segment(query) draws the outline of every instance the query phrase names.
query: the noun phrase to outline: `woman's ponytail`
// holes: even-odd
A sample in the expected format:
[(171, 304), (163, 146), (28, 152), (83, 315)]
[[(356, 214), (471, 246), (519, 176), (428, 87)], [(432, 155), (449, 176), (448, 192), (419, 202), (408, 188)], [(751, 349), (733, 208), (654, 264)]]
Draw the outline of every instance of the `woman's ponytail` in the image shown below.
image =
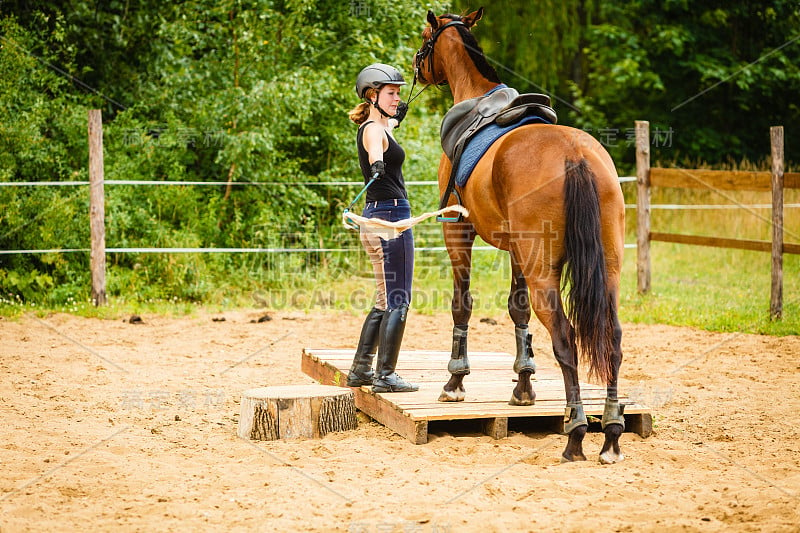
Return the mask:
[(376, 98), (378, 92), (375, 88), (370, 88), (365, 91), (365, 100), (352, 109), (349, 113), (349, 119), (359, 126), (365, 122), (369, 116), (371, 105), (370, 101)]

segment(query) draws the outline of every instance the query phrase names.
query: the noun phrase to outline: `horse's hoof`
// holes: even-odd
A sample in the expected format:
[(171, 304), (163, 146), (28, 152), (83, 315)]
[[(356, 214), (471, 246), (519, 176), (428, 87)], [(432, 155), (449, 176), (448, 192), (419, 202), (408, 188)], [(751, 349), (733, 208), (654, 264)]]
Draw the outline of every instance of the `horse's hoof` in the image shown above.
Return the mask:
[(579, 461), (585, 461), (587, 460), (586, 456), (581, 453), (581, 454), (572, 455), (568, 457), (568, 456), (562, 454), (560, 462), (563, 464), (566, 463), (574, 462)]
[(460, 388), (453, 391), (442, 390), (442, 391), (437, 401), (444, 402), (457, 402), (464, 401), (465, 397), (465, 390)]
[(599, 458), (600, 464), (614, 464), (623, 461), (625, 457), (622, 453), (616, 453), (611, 450), (605, 452), (600, 454)]
[(522, 398), (517, 398), (512, 392), (512, 396), (509, 401), (509, 405), (516, 406), (527, 406), (534, 405), (535, 401), (535, 393), (533, 396), (527, 393), (523, 393)]

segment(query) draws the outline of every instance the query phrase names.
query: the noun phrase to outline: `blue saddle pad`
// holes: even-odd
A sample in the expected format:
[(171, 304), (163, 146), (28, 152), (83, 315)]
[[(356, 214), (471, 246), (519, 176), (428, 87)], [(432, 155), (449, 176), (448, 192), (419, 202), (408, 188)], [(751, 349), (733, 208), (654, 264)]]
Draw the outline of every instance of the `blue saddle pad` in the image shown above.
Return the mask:
[(493, 143), (504, 134), (516, 128), (527, 124), (536, 123), (551, 124), (546, 120), (537, 116), (529, 116), (523, 118), (520, 122), (503, 127), (496, 124), (491, 124), (483, 128), (468, 142), (463, 151), (459, 162), (455, 181), (458, 186), (463, 187), (466, 183), (477, 163)]

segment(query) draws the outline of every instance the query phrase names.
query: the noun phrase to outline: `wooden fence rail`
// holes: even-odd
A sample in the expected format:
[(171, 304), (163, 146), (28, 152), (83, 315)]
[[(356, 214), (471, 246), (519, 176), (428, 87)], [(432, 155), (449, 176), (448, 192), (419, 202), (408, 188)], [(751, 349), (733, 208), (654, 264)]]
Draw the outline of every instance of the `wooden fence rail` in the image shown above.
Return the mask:
[[(641, 294), (650, 291), (651, 273), (650, 242), (655, 241), (772, 252), (770, 318), (774, 320), (780, 319), (782, 314), (783, 254), (800, 254), (800, 244), (784, 243), (783, 192), (785, 188), (800, 189), (800, 173), (784, 173), (784, 139), (782, 125), (770, 128), (772, 168), (770, 172), (655, 168), (650, 168), (649, 145), (649, 123), (645, 121), (636, 121), (637, 204), (637, 289)], [(768, 241), (676, 234), (651, 231), (650, 200), (652, 187), (688, 188), (721, 191), (772, 191), (772, 240)]]

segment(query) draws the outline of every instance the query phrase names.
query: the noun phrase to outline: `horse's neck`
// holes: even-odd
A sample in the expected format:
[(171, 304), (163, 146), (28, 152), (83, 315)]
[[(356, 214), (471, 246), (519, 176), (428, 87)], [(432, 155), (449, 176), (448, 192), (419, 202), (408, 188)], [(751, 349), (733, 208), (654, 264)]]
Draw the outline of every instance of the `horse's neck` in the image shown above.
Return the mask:
[(475, 66), (472, 60), (465, 51), (462, 57), (458, 57), (453, 61), (449, 61), (445, 66), (446, 75), (451, 88), (455, 104), (471, 98), (481, 96), (499, 84), (497, 82), (493, 82), (485, 78), (478, 70)]
[(480, 85), (464, 87), (464, 86), (457, 87), (451, 86), (454, 98), (454, 104), (457, 104), (463, 101), (473, 98), (485, 95), (491, 89), (498, 85), (497, 83), (489, 82), (488, 85)]

